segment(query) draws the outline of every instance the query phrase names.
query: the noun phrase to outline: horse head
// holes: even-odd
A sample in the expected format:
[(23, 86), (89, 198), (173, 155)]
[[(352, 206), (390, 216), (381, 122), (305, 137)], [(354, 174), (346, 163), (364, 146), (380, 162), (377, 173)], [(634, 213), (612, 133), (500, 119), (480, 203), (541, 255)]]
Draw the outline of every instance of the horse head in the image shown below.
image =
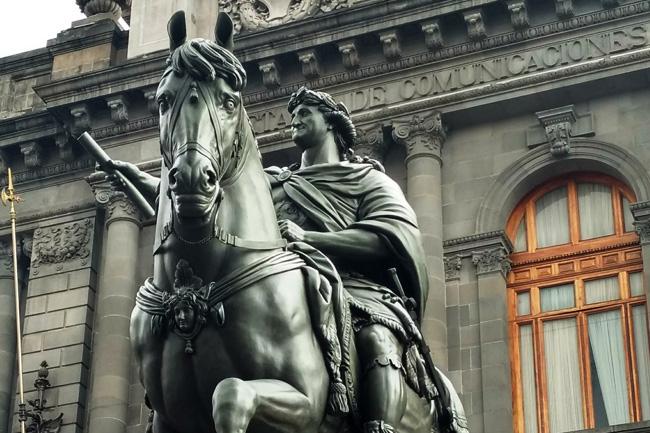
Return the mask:
[(250, 134), (250, 124), (243, 108), (241, 91), (246, 83), (246, 72), (232, 52), (233, 25), (227, 14), (220, 13), (215, 30), (215, 40), (198, 39), (186, 40), (185, 14), (180, 11), (173, 15), (169, 22), (170, 54), (167, 67), (160, 82), (156, 96), (159, 107), (161, 152), (168, 174), (166, 192), (172, 202), (173, 209), (179, 220), (189, 224), (203, 222), (216, 214), (222, 194), (223, 182), (237, 172), (241, 157), (243, 135)]

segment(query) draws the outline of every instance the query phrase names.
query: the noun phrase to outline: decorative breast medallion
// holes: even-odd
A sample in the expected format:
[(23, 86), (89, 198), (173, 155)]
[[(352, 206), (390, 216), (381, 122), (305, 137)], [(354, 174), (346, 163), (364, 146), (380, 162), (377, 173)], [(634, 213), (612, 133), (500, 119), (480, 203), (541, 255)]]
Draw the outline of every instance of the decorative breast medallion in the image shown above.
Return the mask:
[(320, 12), (324, 13), (337, 9), (351, 6), (355, 0), (233, 0), (219, 0), (220, 10), (227, 12), (233, 20), (236, 31), (263, 29), (310, 17)]

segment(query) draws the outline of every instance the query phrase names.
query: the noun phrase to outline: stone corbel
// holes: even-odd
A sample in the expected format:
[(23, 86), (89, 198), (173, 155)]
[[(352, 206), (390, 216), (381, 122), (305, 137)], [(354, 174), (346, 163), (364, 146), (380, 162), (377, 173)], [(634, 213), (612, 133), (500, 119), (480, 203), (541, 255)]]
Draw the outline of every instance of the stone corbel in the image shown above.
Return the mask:
[(157, 87), (145, 89), (142, 92), (147, 104), (147, 108), (150, 114), (157, 116), (159, 112), (158, 103), (156, 99)]
[(558, 157), (562, 157), (568, 155), (570, 148), (570, 141), (572, 132), (572, 128), (577, 119), (576, 113), (573, 105), (566, 106), (542, 111), (535, 113), (538, 119), (544, 128), (547, 139), (550, 146), (550, 151), (553, 156)]
[(382, 45), (384, 55), (387, 60), (395, 60), (401, 57), (401, 49), (399, 37), (397, 30), (390, 30), (379, 34), (380, 41)]
[(354, 149), (356, 155), (363, 157), (365, 156), (383, 163), (388, 150), (389, 144), (384, 139), (382, 124), (376, 124), (369, 127), (361, 127), (357, 128), (357, 137)]
[(475, 10), (469, 11), (463, 13), (464, 18), (467, 28), (468, 36), (471, 41), (480, 41), (488, 36), (487, 35), (486, 30), (481, 10)]
[(41, 166), (43, 162), (43, 150), (42, 145), (35, 141), (24, 143), (20, 143), (20, 150), (24, 157), (24, 162), (26, 167), (31, 168), (36, 168)]
[(280, 78), (279, 67), (276, 61), (272, 59), (259, 63), (259, 69), (262, 74), (263, 83), (268, 89), (272, 89), (276, 88), (280, 86)]
[(91, 119), (90, 112), (89, 108), (87, 104), (81, 104), (70, 109), (70, 113), (73, 119), (71, 130), (74, 137), (78, 137), (84, 132), (91, 130)]
[(394, 140), (405, 147), (407, 152), (406, 162), (420, 156), (428, 156), (441, 160), (441, 150), (446, 138), (446, 130), (442, 123), (441, 114), (438, 112), (426, 112), (424, 113), (418, 113), (409, 118), (394, 120), (392, 135)]
[(437, 19), (431, 21), (423, 23), (421, 27), (423, 32), (425, 36), (425, 44), (429, 50), (434, 51), (439, 49), (443, 47), (444, 42), (440, 26), (440, 21)]
[(638, 202), (630, 205), (630, 210), (634, 218), (634, 226), (636, 231), (640, 238), (641, 245), (646, 245), (650, 244), (650, 200), (645, 202)]
[(111, 117), (112, 121), (117, 124), (123, 124), (128, 123), (129, 119), (128, 110), (128, 102), (125, 96), (121, 95), (117, 95), (106, 99), (106, 103), (110, 109)]
[(339, 44), (339, 51), (342, 56), (342, 60), (344, 67), (348, 70), (354, 70), (360, 66), (360, 61), (356, 45), (354, 41), (349, 41)]
[(619, 6), (620, 3), (619, 0), (602, 0), (602, 4), (604, 8), (613, 8)]
[(445, 256), (443, 260), (444, 260), (445, 281), (451, 281), (460, 279), (460, 272), (462, 268), (462, 257), (459, 255), (453, 255), (451, 256)]
[(9, 159), (8, 152), (4, 149), (0, 149), (0, 173), (4, 173), (6, 172), (8, 167), (9, 167)]
[(55, 135), (55, 143), (59, 153), (59, 157), (66, 162), (70, 162), (74, 160), (75, 156), (73, 144), (71, 141), (69, 133), (66, 130)]
[(574, 16), (574, 9), (573, 0), (555, 0), (555, 4), (556, 12), (557, 16), (562, 19), (570, 18)]
[(302, 67), (302, 72), (304, 77), (308, 79), (312, 79), (317, 78), (320, 74), (320, 65), (318, 57), (315, 50), (313, 49), (298, 53), (298, 57)]
[(511, 22), (513, 26), (516, 30), (521, 30), (529, 27), (529, 18), (527, 10), (526, 0), (506, 0), (506, 4), (509, 11), (510, 12)]

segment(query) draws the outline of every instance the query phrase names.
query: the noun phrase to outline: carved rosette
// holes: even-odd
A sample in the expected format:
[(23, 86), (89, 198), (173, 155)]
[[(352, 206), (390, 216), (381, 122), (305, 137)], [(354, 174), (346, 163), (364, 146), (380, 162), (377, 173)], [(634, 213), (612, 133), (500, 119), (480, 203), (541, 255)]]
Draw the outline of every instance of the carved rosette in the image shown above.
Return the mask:
[(35, 275), (40, 272), (41, 266), (54, 264), (56, 271), (61, 271), (65, 263), (72, 261), (79, 260), (82, 265), (87, 265), (90, 254), (90, 249), (89, 245), (93, 232), (93, 223), (91, 219), (83, 220), (56, 226), (36, 229), (34, 235), (32, 246), (32, 271)]
[(405, 146), (407, 151), (406, 163), (408, 163), (413, 158), (425, 156), (432, 157), (441, 160), (441, 150), (446, 138), (446, 132), (439, 112), (426, 112), (413, 115), (410, 119), (396, 120), (393, 124), (393, 129), (392, 134), (395, 141)]
[(236, 33), (246, 30), (260, 30), (311, 17), (317, 14), (330, 12), (334, 10), (351, 6), (355, 0), (219, 0), (219, 10), (229, 13), (233, 20)]
[(462, 266), (462, 259), (460, 255), (455, 255), (448, 257), (444, 257), (444, 261), (445, 281), (460, 280), (460, 273)]
[(101, 13), (110, 13), (118, 15), (121, 15), (122, 11), (131, 7), (131, 0), (76, 0), (77, 4), (85, 15), (89, 17)]
[(475, 265), (477, 275), (481, 275), (496, 272), (500, 272), (505, 277), (512, 267), (512, 262), (508, 257), (507, 251), (503, 247), (498, 247), (481, 251), (476, 251), (472, 252), (472, 261)]
[(389, 144), (384, 140), (383, 131), (381, 124), (376, 124), (369, 127), (361, 128), (362, 127), (357, 128), (357, 136), (356, 143), (354, 147), (355, 154), (363, 157), (365, 156), (383, 163), (386, 154), (388, 150)]
[(639, 236), (641, 245), (646, 245), (650, 244), (650, 219), (645, 220), (637, 221), (633, 222), (636, 231)]

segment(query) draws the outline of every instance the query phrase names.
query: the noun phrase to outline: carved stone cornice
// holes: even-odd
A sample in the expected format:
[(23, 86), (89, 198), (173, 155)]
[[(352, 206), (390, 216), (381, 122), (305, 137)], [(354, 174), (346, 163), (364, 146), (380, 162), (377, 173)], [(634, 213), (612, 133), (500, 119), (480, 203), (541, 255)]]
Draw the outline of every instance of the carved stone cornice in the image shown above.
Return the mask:
[(505, 277), (511, 269), (512, 262), (508, 257), (508, 253), (505, 248), (497, 247), (473, 252), (472, 257), (472, 261), (476, 267), (476, 273), (478, 276), (496, 272), (500, 272)]
[(564, 19), (570, 18), (574, 16), (575, 11), (574, 10), (573, 0), (555, 0), (556, 13), (559, 18)]
[(117, 124), (123, 124), (128, 123), (129, 119), (128, 108), (128, 101), (126, 97), (122, 95), (118, 95), (110, 98), (106, 98), (106, 102), (110, 110), (111, 116), (111, 120)]
[(342, 57), (342, 62), (344, 66), (347, 70), (352, 70), (357, 69), (360, 65), (360, 61), (355, 41), (347, 41), (345, 42), (339, 43), (338, 47)]
[(634, 226), (636, 231), (639, 236), (641, 245), (646, 245), (650, 244), (650, 200), (645, 202), (638, 202), (630, 205), (630, 210), (634, 218)]
[(444, 264), (445, 277), (445, 281), (460, 280), (460, 273), (462, 266), (462, 257), (459, 255), (453, 255), (451, 256), (446, 256), (443, 258)]
[(80, 265), (84, 266), (88, 264), (89, 258), (91, 252), (90, 243), (94, 231), (94, 227), (92, 219), (88, 218), (83, 220), (78, 221), (45, 228), (39, 228), (34, 231), (34, 235), (32, 249), (32, 258), (31, 265), (33, 274), (38, 275), (41, 271), (41, 267), (46, 267), (53, 266), (56, 272), (62, 271), (66, 262), (78, 261)]
[(438, 50), (443, 47), (444, 43), (442, 32), (440, 26), (440, 19), (435, 19), (421, 24), (421, 28), (425, 36), (425, 44), (430, 51)]
[(463, 258), (472, 257), (473, 253), (477, 251), (499, 248), (503, 248), (509, 255), (513, 249), (511, 242), (503, 230), (490, 232), (481, 233), (443, 241), (444, 257), (452, 257), (458, 255)]
[(73, 144), (72, 145), (70, 134), (66, 131), (58, 133), (55, 137), (55, 143), (59, 152), (59, 156), (63, 161), (70, 162), (74, 161), (75, 155)]
[(468, 38), (473, 42), (480, 41), (486, 38), (487, 36), (486, 30), (481, 10), (473, 10), (469, 11), (463, 12), (464, 19), (467, 27)]
[(71, 130), (72, 134), (77, 137), (86, 131), (91, 131), (91, 119), (90, 112), (89, 108), (87, 104), (80, 104), (70, 108), (70, 113), (73, 119)]
[(526, 0), (506, 0), (507, 7), (510, 13), (511, 21), (513, 27), (517, 30), (522, 30), (529, 27), (529, 18), (527, 10)]
[(572, 128), (576, 121), (577, 117), (573, 105), (566, 106), (542, 111), (535, 113), (540, 122), (545, 129), (545, 133), (549, 144), (551, 154), (556, 157), (562, 157), (568, 155), (570, 148), (570, 141), (572, 133)]
[(302, 69), (303, 76), (308, 79), (312, 79), (317, 78), (320, 74), (320, 65), (318, 57), (315, 49), (312, 49), (304, 51), (298, 53), (299, 62), (300, 62)]
[(43, 163), (43, 159), (44, 153), (42, 145), (38, 142), (32, 141), (33, 142), (21, 143), (20, 146), (20, 150), (24, 157), (24, 162), (26, 167), (30, 168), (34, 168), (41, 167)]
[(262, 62), (259, 63), (259, 69), (262, 74), (262, 78), (264, 86), (270, 89), (276, 88), (280, 86), (280, 78), (279, 67), (277, 62), (273, 59)]
[(394, 121), (392, 134), (393, 138), (396, 142), (405, 146), (407, 153), (406, 162), (414, 158), (426, 156), (435, 158), (441, 161), (441, 150), (446, 138), (446, 131), (443, 125), (440, 112), (432, 112), (418, 113), (407, 119), (399, 119)]
[(354, 148), (355, 153), (361, 157), (365, 156), (383, 163), (390, 144), (384, 140), (383, 129), (381, 123), (377, 123), (370, 126), (357, 128), (357, 137)]
[(142, 90), (143, 95), (147, 103), (147, 108), (149, 113), (157, 117), (159, 113), (158, 103), (156, 99), (157, 89), (157, 85), (152, 87), (148, 88)]
[(394, 30), (385, 31), (379, 34), (380, 42), (382, 46), (384, 57), (388, 60), (393, 60), (398, 59), (401, 55), (401, 49), (398, 31), (394, 29)]

